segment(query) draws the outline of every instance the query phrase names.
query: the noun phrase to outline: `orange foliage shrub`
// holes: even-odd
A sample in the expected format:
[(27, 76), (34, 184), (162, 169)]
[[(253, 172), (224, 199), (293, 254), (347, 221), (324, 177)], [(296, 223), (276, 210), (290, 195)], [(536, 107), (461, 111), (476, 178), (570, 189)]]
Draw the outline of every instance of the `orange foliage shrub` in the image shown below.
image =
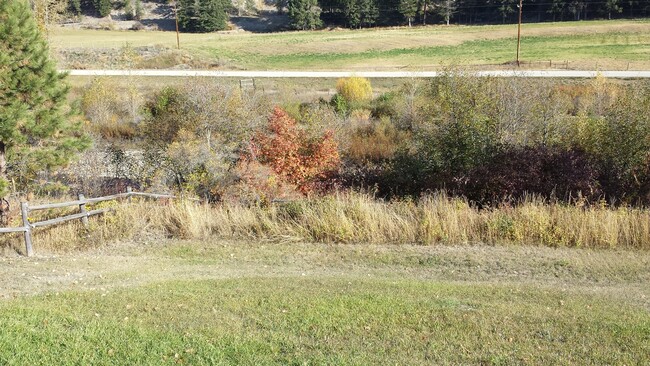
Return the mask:
[(307, 194), (324, 185), (331, 182), (341, 164), (337, 144), (333, 137), (333, 131), (326, 131), (322, 137), (311, 138), (301, 129), (297, 125), (296, 121), (280, 108), (276, 106), (268, 121), (270, 134), (259, 133), (254, 136), (252, 143), (252, 152), (261, 163), (269, 165), (274, 173), (291, 185), (295, 185), (302, 194)]

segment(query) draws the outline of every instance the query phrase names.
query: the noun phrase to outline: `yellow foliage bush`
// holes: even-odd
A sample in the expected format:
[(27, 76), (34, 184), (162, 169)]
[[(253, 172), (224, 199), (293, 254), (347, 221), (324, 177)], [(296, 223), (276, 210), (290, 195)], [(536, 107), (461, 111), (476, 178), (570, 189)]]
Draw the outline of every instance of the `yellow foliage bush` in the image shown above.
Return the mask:
[(361, 103), (370, 101), (372, 98), (372, 89), (370, 81), (368, 79), (359, 77), (351, 77), (349, 78), (344, 78), (338, 79), (336, 86), (337, 92), (349, 103)]

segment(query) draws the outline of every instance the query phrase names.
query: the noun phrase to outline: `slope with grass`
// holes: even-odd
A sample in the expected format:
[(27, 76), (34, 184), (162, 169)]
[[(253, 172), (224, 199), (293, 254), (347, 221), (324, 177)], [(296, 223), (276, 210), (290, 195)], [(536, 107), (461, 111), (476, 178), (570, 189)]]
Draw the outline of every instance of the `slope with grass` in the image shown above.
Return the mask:
[[(160, 46), (179, 54), (177, 63), (193, 59), (196, 66), (265, 70), (348, 70), (391, 69), (418, 70), (437, 69), (451, 65), (473, 65), (495, 67), (514, 60), (516, 41), (516, 25), (492, 25), (488, 26), (442, 26), (357, 30), (330, 30), (307, 32), (290, 32), (263, 34), (239, 33), (181, 34), (181, 51), (172, 51), (176, 41), (174, 32), (130, 32), (66, 29), (57, 29), (52, 32), (51, 42), (56, 54), (72, 49), (79, 55), (91, 54), (93, 49), (120, 51), (128, 43), (129, 47)], [(626, 20), (528, 24), (524, 26), (522, 45), (522, 60), (532, 62), (541, 61), (547, 63), (569, 61), (569, 67), (579, 69), (650, 69), (650, 22), (646, 20), (636, 21)], [(61, 59), (61, 67), (86, 68), (106, 67), (99, 58), (88, 64), (89, 57), (80, 57), (83, 61), (73, 64), (66, 58)], [(162, 67), (170, 67), (169, 55), (158, 56)], [(140, 66), (155, 67), (157, 60), (140, 60)]]
[(0, 301), (0, 363), (19, 364), (291, 364), (646, 364), (649, 360), (650, 317), (648, 256), (646, 252), (479, 246), (439, 247), (316, 244), (251, 242), (155, 240), (76, 253), (0, 260), (0, 272), (24, 273), (14, 281), (3, 275), (0, 288), (12, 298)]

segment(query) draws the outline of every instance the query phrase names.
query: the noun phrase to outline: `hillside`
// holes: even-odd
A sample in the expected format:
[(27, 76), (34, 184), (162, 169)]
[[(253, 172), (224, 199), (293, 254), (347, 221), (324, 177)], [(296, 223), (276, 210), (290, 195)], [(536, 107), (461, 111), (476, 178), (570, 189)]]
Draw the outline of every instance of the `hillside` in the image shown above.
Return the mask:
[[(181, 50), (176, 50), (176, 36), (174, 32), (156, 31), (122, 31), (58, 28), (51, 30), (50, 41), (61, 68), (168, 68), (278, 70), (426, 70), (457, 66), (492, 68), (510, 67), (515, 58), (516, 40), (516, 25), (491, 25), (487, 26), (441, 26), (382, 28), (356, 30), (338, 29), (273, 33), (255, 33), (242, 31), (201, 34), (180, 34)], [(527, 67), (540, 68), (599, 69), (621, 70), (650, 68), (650, 20), (623, 20), (619, 21), (599, 21), (525, 24), (522, 33), (522, 59)]]

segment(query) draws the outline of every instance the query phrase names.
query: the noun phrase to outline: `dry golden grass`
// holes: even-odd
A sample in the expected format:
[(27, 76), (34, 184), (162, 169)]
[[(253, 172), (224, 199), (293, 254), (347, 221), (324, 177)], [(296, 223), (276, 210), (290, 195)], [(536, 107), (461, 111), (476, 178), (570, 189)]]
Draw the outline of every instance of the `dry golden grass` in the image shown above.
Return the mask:
[[(193, 202), (178, 202), (163, 206), (149, 202), (115, 204), (113, 213), (91, 220), (91, 226), (87, 229), (76, 223), (35, 231), (35, 247), (56, 250), (72, 250), (100, 246), (108, 242), (119, 240), (137, 240), (145, 238), (174, 238), (203, 240), (208, 238), (257, 239), (281, 242), (295, 241), (333, 243), (419, 244), (424, 245), (446, 244), (539, 245), (560, 247), (650, 249), (650, 210), (632, 208), (585, 207), (555, 203), (550, 204), (537, 199), (529, 199), (518, 206), (479, 210), (461, 198), (451, 198), (441, 192), (416, 202), (406, 200), (385, 202), (363, 194), (344, 194), (318, 199), (277, 204), (267, 207), (252, 207), (229, 204), (214, 206), (197, 204)], [(21, 238), (15, 237), (11, 242), (14, 247), (21, 248)]]

